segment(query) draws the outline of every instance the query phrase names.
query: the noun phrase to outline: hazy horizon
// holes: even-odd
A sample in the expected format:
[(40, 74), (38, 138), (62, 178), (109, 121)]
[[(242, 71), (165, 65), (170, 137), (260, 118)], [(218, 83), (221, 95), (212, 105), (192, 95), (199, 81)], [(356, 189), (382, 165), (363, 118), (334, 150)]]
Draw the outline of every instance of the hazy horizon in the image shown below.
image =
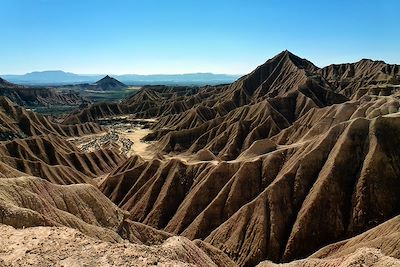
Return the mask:
[(28, 72), (22, 73), (0, 73), (0, 77), (2, 75), (10, 76), (11, 75), (23, 75), (35, 73), (54, 72), (62, 72), (68, 74), (72, 74), (84, 76), (91, 76), (104, 75), (104, 76), (108, 75), (112, 76), (113, 75), (117, 76), (130, 75), (146, 76), (167, 75), (184, 75), (199, 74), (203, 74), (224, 75), (230, 75), (234, 76), (239, 75), (245, 75), (245, 73), (225, 73), (203, 72), (198, 72), (176, 73), (151, 73), (147, 74), (133, 73), (119, 73), (121, 74), (113, 73), (80, 73), (58, 69), (47, 69), (45, 70), (33, 70)]
[(133, 1), (121, 0), (117, 1), (27, 0), (4, 0), (1, 7), (6, 11), (0, 18), (0, 23), (7, 26), (0, 29), (1, 38), (7, 42), (0, 42), (0, 57), (2, 61), (0, 71), (2, 75), (19, 75), (36, 71), (60, 70), (81, 75), (104, 73), (116, 75), (129, 74), (148, 75), (196, 73), (206, 73), (244, 75), (286, 48), (300, 57), (308, 59), (319, 67), (334, 64), (357, 61), (363, 58), (382, 60), (388, 63), (400, 63), (398, 48), (400, 38), (396, 33), (396, 20), (400, 2), (393, 0), (383, 2), (355, 0), (350, 2), (342, 0), (329, 3), (306, 1), (233, 1)]

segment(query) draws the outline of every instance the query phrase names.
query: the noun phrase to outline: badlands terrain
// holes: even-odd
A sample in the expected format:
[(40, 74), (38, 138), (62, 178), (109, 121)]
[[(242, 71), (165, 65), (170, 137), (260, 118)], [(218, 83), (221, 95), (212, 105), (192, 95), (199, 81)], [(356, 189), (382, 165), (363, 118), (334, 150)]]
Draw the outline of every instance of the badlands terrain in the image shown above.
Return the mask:
[(353, 63), (332, 65), (322, 68), (285, 50), (231, 84), (199, 87), (179, 86), (145, 86), (135, 94), (118, 102), (98, 102), (57, 118), (44, 116), (23, 107), (26, 103), (17, 97), (24, 88), (1, 80), (9, 92), (0, 97), (0, 230), (0, 266), (289, 266), (293, 267), (326, 266), (400, 266), (400, 66), (366, 59)]

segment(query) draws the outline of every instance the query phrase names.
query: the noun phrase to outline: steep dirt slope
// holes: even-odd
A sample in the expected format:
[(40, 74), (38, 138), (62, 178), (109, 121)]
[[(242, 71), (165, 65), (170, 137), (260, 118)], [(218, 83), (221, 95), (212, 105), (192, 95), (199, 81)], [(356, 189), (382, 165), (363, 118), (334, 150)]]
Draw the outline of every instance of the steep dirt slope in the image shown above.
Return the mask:
[(17, 170), (30, 175), (41, 177), (58, 184), (85, 183), (93, 183), (90, 179), (109, 172), (126, 158), (116, 151), (103, 149), (88, 153), (83, 153), (71, 143), (55, 135), (43, 135), (39, 136), (0, 143), (0, 161)]
[(84, 99), (76, 93), (72, 91), (64, 92), (60, 92), (50, 88), (41, 88), (22, 86), (16, 85), (8, 82), (1, 78), (0, 79), (0, 95), (5, 96), (12, 100), (15, 103), (22, 106), (37, 106), (60, 105), (78, 105), (88, 100)]
[(110, 103), (100, 102), (89, 106), (89, 107), (82, 109), (76, 110), (67, 116), (62, 123), (68, 125), (79, 123), (83, 123), (92, 122), (96, 121), (98, 118), (102, 118), (107, 117), (133, 113), (133, 111), (126, 105), (118, 103)]
[[(155, 133), (149, 136), (146, 140), (157, 140), (161, 138), (161, 149), (167, 152), (174, 151), (188, 150), (193, 153), (198, 149), (207, 148), (223, 159), (233, 158), (249, 146), (241, 143), (246, 143), (270, 136), (283, 129), (281, 124), (276, 123), (276, 115), (268, 121), (252, 119), (263, 116), (267, 113), (278, 113), (282, 119), (287, 121), (286, 125), (290, 125), (312, 108), (329, 106), (336, 103), (344, 103), (348, 98), (359, 99), (365, 94), (374, 96), (395, 94), (400, 88), (399, 67), (395, 65), (389, 65), (380, 61), (363, 60), (353, 64), (334, 65), (319, 69), (310, 62), (294, 55), (287, 51), (284, 51), (239, 80), (231, 85), (215, 91), (213, 102), (206, 98), (188, 110), (161, 116), (158, 122), (153, 127)], [(246, 117), (232, 119), (233, 114), (241, 114), (249, 109), (253, 118)], [(231, 147), (235, 147), (236, 151), (229, 153)]]
[(271, 138), (279, 144), (288, 145), (298, 142), (302, 142), (308, 140), (325, 133), (334, 126), (341, 123), (358, 118), (365, 118), (369, 119), (377, 117), (390, 115), (397, 116), (396, 114), (399, 110), (400, 106), (400, 98), (393, 96), (382, 97), (368, 96), (364, 96), (358, 100), (330, 106), (323, 108), (313, 108), (298, 120), (294, 122), (291, 126), (285, 129), (275, 136)]
[[(148, 259), (154, 259), (163, 261), (163, 256), (173, 263), (181, 259), (183, 263), (189, 263), (193, 265), (210, 266), (231, 266), (235, 265), (226, 255), (217, 249), (200, 241), (193, 243), (184, 238), (175, 237), (147, 226), (125, 219), (127, 215), (110, 201), (95, 187), (87, 184), (71, 185), (56, 185), (39, 178), (23, 176), (25, 177), (0, 179), (0, 215), (1, 223), (18, 228), (32, 227), (27, 230), (16, 231), (9, 227), (1, 226), (3, 235), (1, 247), (7, 248), (8, 253), (0, 252), (0, 258), (4, 263), (11, 264), (33, 261), (37, 264), (52, 263), (60, 264), (66, 258), (74, 263), (99, 263), (105, 260), (97, 262), (98, 258), (92, 255), (104, 252), (110, 253), (107, 259), (114, 258), (114, 264), (125, 262), (133, 257), (131, 253), (142, 255), (143, 259), (139, 256), (138, 264), (143, 260), (145, 265)], [(154, 245), (162, 244), (158, 246), (150, 247), (134, 245), (126, 241), (138, 244)], [(66, 226), (80, 231), (82, 233), (66, 228), (54, 228), (54, 227)], [(81, 255), (82, 251), (80, 244), (85, 246), (85, 253)], [(36, 249), (36, 253), (31, 253), (29, 249)], [(85, 234), (95, 239), (88, 238), (80, 233)], [(20, 246), (21, 237), (23, 241), (24, 246)], [(25, 251), (24, 255), (20, 255), (20, 251)], [(34, 226), (48, 226), (45, 228)], [(107, 242), (120, 243), (112, 244)]]
[[(201, 149), (207, 149), (222, 159), (227, 160), (236, 158), (242, 151), (246, 149), (255, 141), (264, 138), (271, 137), (290, 126), (295, 119), (302, 116), (310, 109), (317, 105), (300, 95), (296, 95), (279, 99), (281, 106), (276, 105), (277, 99), (271, 100), (265, 100), (251, 105), (247, 105), (233, 110), (226, 115), (215, 119), (199, 121), (194, 119), (190, 116), (185, 116), (185, 118), (178, 118), (178, 122), (175, 127), (174, 131), (165, 134), (165, 125), (160, 131), (156, 131), (151, 135), (147, 136), (145, 140), (151, 140), (160, 138), (158, 145), (160, 149), (166, 152), (179, 152), (186, 151), (195, 153)], [(161, 121), (156, 126), (160, 125)]]
[(399, 213), (400, 177), (396, 163), (400, 154), (399, 148), (400, 120), (397, 111), (399, 101), (391, 97), (384, 97), (376, 100), (367, 99), (329, 107), (312, 109), (284, 131), (263, 142), (256, 142), (239, 156), (240, 160), (224, 162), (201, 162), (187, 163), (178, 159), (163, 161), (157, 160), (145, 161), (137, 157), (130, 158), (110, 175), (101, 186), (101, 190), (118, 205), (130, 212), (130, 218), (175, 234), (181, 234), (191, 239), (200, 238), (223, 250), (240, 265), (250, 266), (264, 259), (270, 259), (275, 261), (290, 260), (306, 256), (322, 246), (362, 232), (382, 222)]
[(365, 94), (385, 95), (389, 95), (399, 90), (400, 80), (400, 65), (387, 64), (382, 61), (375, 61), (367, 59), (354, 63), (330, 65), (318, 71), (322, 76), (326, 78), (331, 85), (337, 88), (336, 90), (349, 98), (356, 99)]
[(167, 152), (187, 150), (194, 152), (204, 148), (208, 149), (222, 159), (234, 159), (253, 142), (260, 139), (271, 137), (290, 125), (312, 108), (323, 107), (337, 103), (341, 103), (347, 100), (345, 96), (336, 93), (334, 88), (329, 85), (317, 72), (318, 68), (308, 61), (300, 58), (287, 51), (284, 51), (228, 87), (216, 97), (217, 101), (212, 107), (197, 106), (185, 112), (161, 117), (158, 123), (154, 125), (155, 134), (147, 137), (147, 140), (160, 139), (161, 149)]
[(293, 120), (293, 109), (297, 109), (297, 113), (301, 113), (302, 109), (306, 111), (309, 106), (317, 106), (321, 107), (335, 103), (340, 103), (348, 100), (343, 95), (336, 93), (334, 89), (318, 72), (318, 68), (308, 61), (300, 58), (285, 50), (275, 57), (269, 60), (251, 73), (243, 77), (233, 84), (210, 87), (195, 88), (185, 87), (168, 87), (164, 86), (154, 87), (145, 87), (138, 93), (120, 104), (114, 103), (105, 103), (94, 105), (84, 110), (77, 111), (65, 119), (65, 123), (73, 123), (93, 121), (98, 118), (108, 116), (132, 113), (139, 117), (160, 117), (160, 122), (154, 126), (154, 130), (161, 130), (156, 136), (158, 137), (166, 133), (165, 128), (169, 131), (193, 128), (213, 119), (221, 117), (224, 121), (224, 116), (236, 109), (242, 108), (263, 102), (265, 106), (274, 102), (273, 108), (287, 109), (289, 114), (282, 114), (290, 116), (289, 120)]
[(288, 51), (284, 51), (279, 54), (262, 65), (258, 67), (252, 72), (231, 85), (221, 96), (218, 102), (217, 106), (222, 106), (227, 107), (233, 105), (237, 107), (267, 98), (271, 98), (279, 96), (287, 96), (293, 93), (299, 92), (310, 98), (320, 106), (338, 102), (343, 102), (346, 98), (341, 95), (335, 93), (333, 89), (329, 85), (317, 72), (319, 69), (310, 62), (295, 55)]
[[(328, 246), (323, 248), (306, 259), (280, 265), (278, 265), (284, 267), (319, 266), (325, 266), (329, 267), (340, 266), (344, 267), (349, 266), (380, 266), (384, 267), (391, 266), (400, 266), (400, 235), (400, 217), (398, 216), (382, 224), (375, 227), (370, 230), (355, 237)], [(258, 265), (260, 267), (279, 266), (271, 262), (263, 262)]]
[[(216, 88), (213, 100), (207, 97), (185, 110), (160, 115), (153, 127), (154, 132), (145, 139), (159, 141), (153, 146), (172, 156), (146, 161), (138, 157), (130, 158), (111, 173), (100, 188), (112, 201), (130, 213), (130, 218), (174, 234), (181, 234), (191, 239), (200, 238), (224, 251), (241, 266), (252, 266), (264, 259), (287, 261), (307, 256), (326, 245), (361, 233), (399, 214), (400, 174), (396, 163), (399, 159), (400, 103), (396, 90), (398, 66), (366, 60), (353, 64), (320, 69), (285, 50), (233, 84)], [(370, 89), (371, 85), (392, 87), (389, 91)], [(145, 92), (148, 99), (159, 100), (155, 92)]]
[[(2, 179), (4, 188), (14, 188), (17, 183), (24, 197), (13, 197), (14, 193), (6, 193), (7, 204), (18, 210), (29, 211), (36, 225), (45, 225), (40, 216), (58, 226), (62, 225), (75, 228), (91, 236), (121, 242), (120, 238), (148, 245), (161, 244), (172, 235), (183, 235), (208, 254), (210, 259), (220, 265), (227, 265), (226, 255), (240, 266), (254, 266), (262, 261), (289, 262), (298, 259), (305, 259), (292, 266), (350, 266), (359, 262), (383, 266), (394, 263), (399, 256), (397, 227), (400, 210), (400, 171), (398, 164), (400, 157), (400, 101), (397, 87), (398, 67), (381, 62), (367, 61), (319, 69), (310, 62), (284, 51), (231, 85), (195, 88), (145, 87), (137, 94), (119, 104), (98, 104), (72, 114), (65, 120), (64, 125), (96, 120), (100, 117), (128, 114), (141, 118), (158, 118), (146, 140), (157, 142), (147, 147), (159, 151), (153, 159), (146, 160), (137, 155), (109, 163), (107, 157), (113, 155), (113, 151), (99, 155), (83, 154), (61, 139), (51, 146), (53, 135), (65, 136), (45, 123), (29, 128), (32, 136), (43, 129), (47, 135), (5, 143), (0, 148), (8, 158), (17, 157), (25, 162), (39, 161), (45, 164), (60, 164), (90, 178), (105, 172), (110, 172), (99, 186), (100, 191), (89, 185), (83, 185), (86, 190), (80, 190), (81, 185), (57, 186), (41, 180), (22, 185), (19, 179)], [(101, 223), (101, 218), (84, 217), (82, 210), (95, 210), (102, 205), (105, 215), (120, 218), (109, 225)], [(7, 108), (4, 127), (18, 133), (20, 125), (12, 122), (18, 113), (16, 108)], [(0, 169), (9, 175), (20, 176), (21, 165), (2, 162)], [(30, 193), (41, 201), (23, 201)], [(68, 202), (65, 207), (52, 199), (64, 199)], [(78, 218), (62, 217), (59, 209)], [(53, 152), (48, 155), (41, 152), (47, 145)], [(102, 203), (96, 203), (85, 192), (91, 194)], [(49, 198), (42, 196), (46, 191), (51, 191)], [(52, 188), (41, 190), (42, 183)], [(73, 193), (66, 193), (76, 186)], [(31, 173), (43, 177), (43, 173)]]
[(32, 136), (44, 134), (56, 134), (65, 137), (70, 137), (101, 132), (103, 130), (97, 123), (90, 123), (66, 125), (59, 124), (51, 121), (47, 118), (41, 115), (23, 108), (12, 102), (6, 97), (0, 96), (0, 140), (8, 140), (17, 137), (21, 138), (22, 137)]
[(125, 159), (117, 150), (103, 149), (88, 153), (84, 153), (71, 143), (65, 139), (65, 137), (78, 136), (89, 134), (97, 133), (103, 130), (100, 126), (94, 123), (71, 125), (61, 125), (53, 122), (43, 116), (23, 108), (15, 104), (5, 97), (0, 97), (0, 136), (2, 140), (11, 140), (9, 141), (0, 141), (0, 147), (1, 177), (6, 177), (11, 174), (13, 175), (26, 174), (36, 176), (58, 184), (89, 183), (93, 183), (92, 179), (109, 172)]
[(390, 256), (396, 258), (400, 258), (400, 215), (393, 218), (361, 234), (352, 238), (336, 243), (327, 246), (321, 249), (309, 257), (320, 258), (329, 258), (346, 255), (354, 252), (358, 249), (364, 247), (379, 249), (384, 255)]
[(66, 226), (77, 229), (86, 234), (106, 240), (119, 240), (121, 239), (116, 232), (124, 218), (124, 214), (93, 186), (88, 184), (70, 185), (56, 185), (39, 178), (24, 176), (26, 177), (2, 179), (0, 180), (1, 196), (0, 200), (2, 215), (2, 223), (20, 228), (24, 227), (41, 226)]
[(198, 92), (198, 87), (189, 87), (177, 86), (173, 87), (165, 86), (144, 86), (138, 93), (119, 103), (98, 103), (90, 106), (82, 110), (77, 110), (71, 113), (64, 121), (65, 124), (69, 124), (89, 122), (101, 118), (118, 115), (129, 114), (135, 114), (135, 116), (148, 118), (163, 115), (179, 113), (185, 111), (190, 108), (195, 104), (201, 102), (205, 94), (200, 95), (202, 96), (194, 95)]
[[(266, 170), (280, 168), (273, 180), (255, 199), (244, 206), (234, 215), (210, 234), (205, 240), (227, 251), (231, 251), (231, 255), (238, 258), (239, 262), (245, 263), (260, 252), (274, 261), (283, 260), (291, 260), (307, 255), (317, 248), (343, 238), (355, 235), (399, 213), (398, 204), (399, 189), (398, 170), (395, 163), (399, 156), (396, 133), (399, 129), (399, 117), (387, 117), (370, 120), (364, 119), (355, 119), (331, 128), (326, 134), (314, 141), (285, 149), (266, 157), (263, 163)], [(279, 164), (266, 165), (265, 160), (271, 160), (275, 157)], [(234, 230), (238, 236), (230, 234)], [(250, 256), (247, 260), (245, 254)], [(391, 140), (389, 145), (386, 140)]]

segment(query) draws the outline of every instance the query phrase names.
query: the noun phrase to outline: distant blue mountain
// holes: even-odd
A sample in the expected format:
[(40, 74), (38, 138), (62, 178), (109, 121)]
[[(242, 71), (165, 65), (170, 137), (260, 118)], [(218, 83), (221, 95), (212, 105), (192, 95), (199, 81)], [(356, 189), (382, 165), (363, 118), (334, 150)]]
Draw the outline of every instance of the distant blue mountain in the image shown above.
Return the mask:
[[(133, 74), (119, 75), (112, 75), (117, 79), (122, 82), (129, 85), (146, 85), (148, 84), (152, 85), (156, 84), (175, 85), (203, 85), (208, 84), (212, 85), (226, 83), (232, 83), (241, 76), (239, 75), (218, 74), (208, 73), (190, 73), (188, 74), (166, 74), (144, 75)], [(105, 75), (97, 74), (90, 74), (86, 75), (76, 74), (57, 70), (55, 71), (37, 71), (21, 75), (2, 75), (3, 78), (13, 83), (29, 85), (60, 85), (86, 83), (94, 83)]]
[(11, 82), (19, 84), (40, 85), (65, 84), (75, 83), (79, 83), (94, 82), (102, 77), (104, 75), (82, 75), (56, 70), (54, 71), (36, 71), (21, 75), (2, 75), (3, 78)]

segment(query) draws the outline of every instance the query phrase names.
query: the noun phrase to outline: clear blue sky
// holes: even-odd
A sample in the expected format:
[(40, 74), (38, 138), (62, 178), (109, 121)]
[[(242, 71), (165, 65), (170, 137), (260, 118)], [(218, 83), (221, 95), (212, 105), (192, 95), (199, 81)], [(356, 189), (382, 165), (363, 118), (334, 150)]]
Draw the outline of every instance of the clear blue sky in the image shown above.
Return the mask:
[(280, 0), (142, 0), (0, 0), (0, 74), (18, 74), (38, 70), (61, 70), (79, 73), (109, 73), (113, 74), (134, 73), (140, 74), (206, 72), (243, 74), (248, 72), (274, 55), (286, 49), (313, 62), (319, 67), (332, 63), (352, 62), (363, 58), (382, 59), (389, 63), (400, 63), (400, 35), (399, 20), (400, 0), (294, 0), (290, 1)]

